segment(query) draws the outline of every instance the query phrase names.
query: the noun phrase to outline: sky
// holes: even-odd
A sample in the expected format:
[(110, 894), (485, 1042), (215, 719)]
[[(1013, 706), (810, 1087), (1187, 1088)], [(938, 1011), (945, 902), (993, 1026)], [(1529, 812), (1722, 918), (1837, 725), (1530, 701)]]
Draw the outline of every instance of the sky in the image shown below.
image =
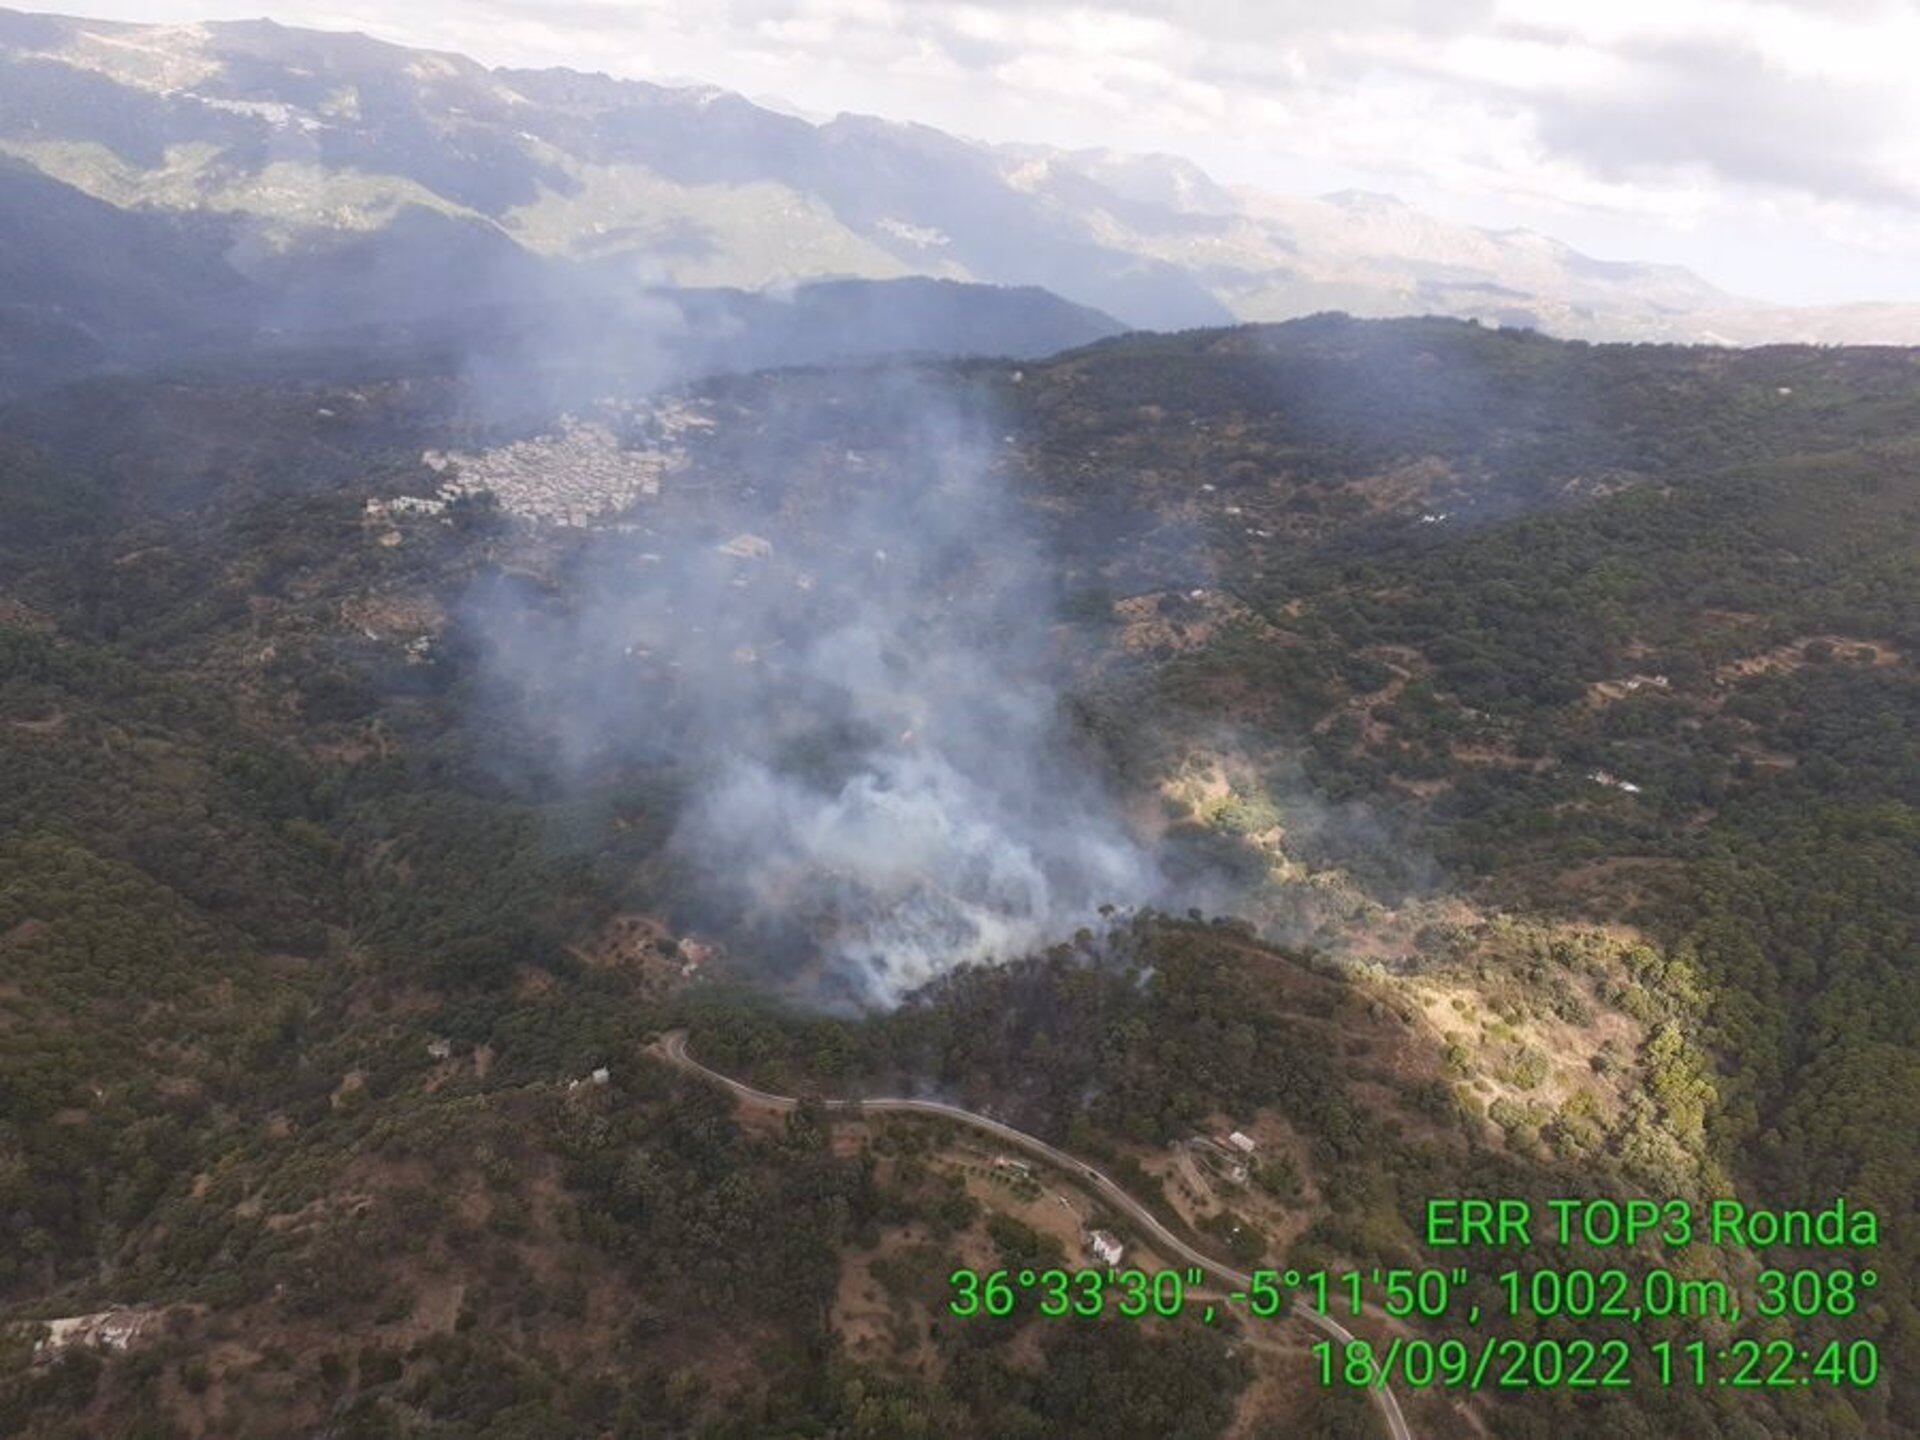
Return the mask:
[[(1384, 192), (1454, 220), (1543, 231), (1602, 258), (1682, 263), (1735, 293), (1791, 304), (1920, 298), (1920, 0), (1087, 0), (411, 0), (279, 0), (268, 13), (284, 24), (355, 30), (404, 44), (458, 51), (490, 65), (567, 66), (645, 80), (711, 83), (821, 118), (845, 111), (918, 121), (977, 139), (1181, 154), (1225, 181), (1293, 194), (1357, 188)], [(133, 21), (255, 18), (262, 0), (55, 0), (44, 9)]]

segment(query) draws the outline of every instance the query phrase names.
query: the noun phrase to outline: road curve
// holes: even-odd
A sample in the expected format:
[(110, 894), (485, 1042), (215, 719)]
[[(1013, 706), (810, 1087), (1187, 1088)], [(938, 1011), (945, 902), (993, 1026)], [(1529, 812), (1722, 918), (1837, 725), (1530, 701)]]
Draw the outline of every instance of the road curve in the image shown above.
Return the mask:
[[(984, 1115), (940, 1102), (900, 1097), (820, 1100), (823, 1109), (920, 1114), (945, 1118), (989, 1134), (1060, 1169), (1113, 1206), (1153, 1239), (1156, 1249), (1202, 1269), (1240, 1293), (1251, 1290), (1252, 1276), (1222, 1264), (1181, 1239), (1120, 1185), (1100, 1171), (1047, 1142)], [(687, 1053), (685, 1031), (673, 1031), (661, 1036), (654, 1051), (668, 1063), (718, 1084), (738, 1097), (777, 1110), (792, 1110), (801, 1102), (795, 1097), (776, 1095), (710, 1069)], [(1370, 1388), (1392, 1440), (1413, 1440), (1393, 1390), (1383, 1385)], [(1354, 1341), (1354, 1335), (1334, 1318), (1296, 1304), (1292, 1312), (1343, 1344)]]

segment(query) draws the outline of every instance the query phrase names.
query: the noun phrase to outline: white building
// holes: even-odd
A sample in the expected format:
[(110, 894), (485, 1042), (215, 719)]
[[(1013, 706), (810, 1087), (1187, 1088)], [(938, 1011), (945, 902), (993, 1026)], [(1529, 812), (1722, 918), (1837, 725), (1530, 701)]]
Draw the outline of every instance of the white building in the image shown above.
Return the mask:
[(141, 1337), (150, 1317), (147, 1312), (127, 1309), (114, 1309), (90, 1314), (44, 1321), (46, 1334), (34, 1344), (33, 1355), (36, 1362), (44, 1363), (73, 1348), (86, 1347), (122, 1352), (127, 1351)]
[(1104, 1230), (1093, 1230), (1088, 1237), (1089, 1247), (1098, 1261), (1109, 1266), (1118, 1266), (1124, 1257), (1124, 1247), (1117, 1237)]

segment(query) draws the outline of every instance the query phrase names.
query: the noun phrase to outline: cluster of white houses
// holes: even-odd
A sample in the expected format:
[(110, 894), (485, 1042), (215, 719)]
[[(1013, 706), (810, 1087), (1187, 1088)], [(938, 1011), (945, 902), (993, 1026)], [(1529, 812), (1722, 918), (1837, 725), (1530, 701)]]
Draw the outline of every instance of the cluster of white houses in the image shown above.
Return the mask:
[(435, 513), (454, 497), (489, 492), (508, 513), (557, 525), (581, 527), (628, 508), (638, 500), (658, 494), (663, 478), (682, 466), (685, 456), (677, 441), (691, 430), (712, 428), (712, 419), (681, 402), (655, 406), (621, 424), (647, 435), (649, 444), (626, 446), (609, 424), (563, 415), (557, 433), (536, 436), (477, 453), (427, 450), (421, 462), (443, 478), (438, 500), (402, 499), (378, 502), (380, 514)]
[(583, 526), (604, 515), (620, 511), (644, 496), (657, 495), (662, 478), (677, 458), (670, 452), (624, 449), (608, 427), (565, 417), (558, 435), (543, 435), (476, 454), (426, 451), (422, 463), (446, 477), (441, 489), (441, 499), (489, 491), (507, 512), (559, 525)]

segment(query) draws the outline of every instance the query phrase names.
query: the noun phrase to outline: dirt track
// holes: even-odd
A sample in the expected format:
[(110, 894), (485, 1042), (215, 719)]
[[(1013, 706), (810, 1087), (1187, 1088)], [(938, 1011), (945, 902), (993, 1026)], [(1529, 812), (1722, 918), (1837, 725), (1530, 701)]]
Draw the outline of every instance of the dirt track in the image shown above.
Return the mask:
[[(949, 1119), (989, 1134), (1052, 1165), (1107, 1201), (1153, 1239), (1156, 1249), (1202, 1269), (1240, 1293), (1251, 1290), (1252, 1276), (1224, 1265), (1188, 1244), (1108, 1176), (1043, 1140), (981, 1114), (940, 1102), (898, 1097), (879, 1097), (854, 1100), (825, 1100), (819, 1103), (828, 1109), (920, 1114)], [(768, 1093), (706, 1067), (687, 1053), (685, 1032), (676, 1031), (665, 1034), (654, 1048), (667, 1062), (716, 1083), (743, 1100), (775, 1110), (791, 1110), (800, 1103), (797, 1098)], [(1390, 1387), (1378, 1386), (1370, 1390), (1393, 1440), (1412, 1440), (1412, 1433)], [(1292, 1312), (1343, 1344), (1356, 1339), (1341, 1323), (1312, 1309), (1295, 1305)]]

